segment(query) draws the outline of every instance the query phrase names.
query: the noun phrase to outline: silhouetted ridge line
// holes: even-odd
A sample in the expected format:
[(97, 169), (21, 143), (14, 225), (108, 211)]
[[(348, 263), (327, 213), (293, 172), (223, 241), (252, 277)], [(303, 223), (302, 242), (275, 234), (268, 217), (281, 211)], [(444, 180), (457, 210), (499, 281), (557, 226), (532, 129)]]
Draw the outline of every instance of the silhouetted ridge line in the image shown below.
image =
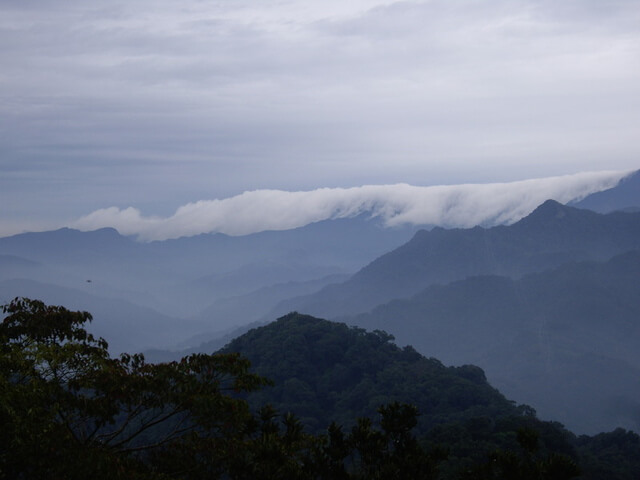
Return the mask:
[(528, 216), (512, 225), (488, 228), (476, 227), (468, 229), (437, 229), (419, 231), (405, 244), (381, 256), (363, 268), (342, 284), (328, 286), (315, 294), (285, 302), (270, 315), (276, 316), (290, 310), (297, 310), (328, 318), (364, 312), (380, 304), (395, 298), (406, 298), (433, 284), (444, 284), (474, 275), (498, 274), (516, 278), (524, 274), (556, 267), (569, 261), (604, 260), (622, 252), (640, 248), (640, 213), (613, 213), (604, 215), (564, 205), (550, 199), (541, 205)]

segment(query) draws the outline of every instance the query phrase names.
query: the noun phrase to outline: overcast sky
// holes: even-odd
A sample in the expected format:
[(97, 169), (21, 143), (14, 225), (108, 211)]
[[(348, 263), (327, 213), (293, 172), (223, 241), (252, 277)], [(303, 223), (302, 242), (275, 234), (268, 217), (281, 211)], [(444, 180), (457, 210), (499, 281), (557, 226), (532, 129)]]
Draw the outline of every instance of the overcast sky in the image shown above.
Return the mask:
[(442, 0), (407, 2), (364, 0), (181, 0), (91, 0), (1, 0), (0, 5), (0, 235), (71, 224), (99, 209), (134, 207), (144, 216), (172, 217), (178, 208), (194, 202), (228, 198), (256, 189), (300, 190), (404, 183), (419, 186), (443, 184), (503, 182), (592, 171), (640, 169), (640, 1)]

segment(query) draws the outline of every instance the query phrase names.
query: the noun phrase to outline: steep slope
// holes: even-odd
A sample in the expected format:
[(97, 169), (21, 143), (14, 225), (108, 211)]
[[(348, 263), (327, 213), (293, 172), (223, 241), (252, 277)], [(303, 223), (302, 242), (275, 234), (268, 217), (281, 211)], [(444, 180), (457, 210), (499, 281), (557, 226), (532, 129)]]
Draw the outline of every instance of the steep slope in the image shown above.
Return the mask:
[(487, 383), (483, 371), (475, 366), (446, 367), (436, 360), (426, 358), (409, 347), (401, 349), (391, 342), (392, 337), (380, 331), (369, 333), (364, 330), (295, 313), (291, 313), (266, 326), (252, 330), (229, 343), (222, 351), (239, 352), (250, 360), (256, 372), (273, 380), (276, 385), (251, 395), (250, 402), (256, 405), (271, 403), (283, 412), (294, 411), (310, 429), (323, 430), (333, 420), (345, 426), (353, 425), (355, 418), (363, 416), (375, 417), (379, 405), (395, 401), (415, 404), (422, 413), (419, 429), (423, 431), (439, 423), (459, 421), (478, 416), (495, 417), (518, 413), (518, 409)]
[(580, 201), (572, 204), (574, 207), (587, 209), (602, 213), (608, 213), (614, 211), (640, 211), (640, 171), (637, 171), (624, 178), (614, 187), (606, 190), (589, 195)]
[(572, 457), (583, 469), (581, 478), (592, 480), (601, 479), (622, 480), (633, 478), (639, 464), (640, 436), (621, 429), (594, 437), (577, 437), (557, 423), (539, 421), (528, 406), (517, 406), (488, 384), (481, 369), (474, 366), (446, 367), (436, 359), (423, 357), (410, 347), (398, 348), (387, 333), (379, 331), (370, 332), (296, 313), (291, 313), (266, 326), (254, 329), (232, 341), (222, 350), (240, 352), (251, 360), (253, 370), (274, 380), (274, 386), (249, 395), (249, 402), (255, 407), (269, 403), (281, 413), (291, 412), (300, 418), (308, 431), (325, 435), (330, 421), (336, 421), (347, 434), (358, 417), (367, 416), (375, 424), (380, 421), (378, 406), (396, 401), (414, 404), (420, 413), (414, 433), (426, 445), (437, 445), (446, 449), (449, 458), (439, 465), (440, 478), (508, 478), (499, 473), (494, 476), (485, 473), (500, 457), (495, 451), (506, 450), (512, 478), (572, 478), (563, 467), (543, 477), (514, 473), (518, 457), (527, 443), (519, 443), (525, 436), (536, 444), (525, 456), (525, 463), (540, 465), (546, 455)]
[(522, 220), (510, 226), (500, 226), (487, 229), (480, 228), (446, 230), (439, 228), (419, 232), (406, 244), (380, 257), (359, 271), (344, 283), (327, 286), (315, 294), (283, 302), (271, 315), (293, 310), (331, 318), (341, 315), (361, 313), (395, 298), (406, 298), (433, 284), (443, 284), (475, 275), (494, 274), (513, 277), (557, 266), (569, 261), (592, 260), (603, 260), (628, 250), (640, 248), (640, 213), (612, 213), (607, 215), (565, 206), (550, 199)]
[(453, 364), (474, 363), (484, 368), (491, 382), (509, 397), (535, 406), (542, 417), (561, 421), (575, 431), (595, 433), (621, 426), (640, 431), (640, 353), (637, 347), (640, 343), (640, 252), (634, 251), (613, 258), (606, 263), (586, 262), (569, 264), (554, 270), (528, 275), (519, 280), (496, 276), (479, 276), (441, 286), (431, 286), (410, 299), (392, 301), (367, 313), (341, 320), (363, 327), (383, 329), (395, 335), (401, 344), (410, 343), (419, 350)]

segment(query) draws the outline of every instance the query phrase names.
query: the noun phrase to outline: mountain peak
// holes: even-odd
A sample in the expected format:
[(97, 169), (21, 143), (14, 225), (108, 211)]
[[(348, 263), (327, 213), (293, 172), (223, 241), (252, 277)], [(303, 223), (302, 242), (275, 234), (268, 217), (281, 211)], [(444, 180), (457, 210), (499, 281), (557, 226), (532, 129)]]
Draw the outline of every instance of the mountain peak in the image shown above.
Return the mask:
[[(222, 351), (240, 353), (249, 360), (255, 372), (274, 381), (274, 387), (257, 393), (252, 398), (279, 406), (280, 411), (296, 411), (309, 429), (322, 431), (333, 421), (346, 426), (351, 425), (357, 417), (374, 417), (379, 402), (394, 401), (414, 404), (423, 414), (419, 420), (418, 430), (426, 431), (446, 419), (468, 418), (469, 414), (491, 416), (514, 413), (516, 407), (487, 383), (484, 372), (477, 366), (445, 367), (439, 360), (425, 357), (411, 347), (401, 348), (394, 343), (392, 336), (380, 330), (371, 331), (298, 313), (292, 312), (267, 325), (253, 329), (229, 343)], [(481, 399), (481, 401), (449, 401), (454, 398)]]
[(536, 208), (528, 217), (535, 217), (537, 216), (547, 218), (562, 218), (567, 215), (567, 210), (571, 207), (567, 207), (559, 202), (553, 199), (549, 199)]
[(549, 199), (536, 208), (533, 212), (519, 221), (514, 225), (530, 227), (533, 226), (540, 226), (561, 223), (565, 223), (568, 221), (573, 221), (587, 217), (591, 218), (597, 214), (593, 212), (579, 209), (565, 205), (555, 200)]

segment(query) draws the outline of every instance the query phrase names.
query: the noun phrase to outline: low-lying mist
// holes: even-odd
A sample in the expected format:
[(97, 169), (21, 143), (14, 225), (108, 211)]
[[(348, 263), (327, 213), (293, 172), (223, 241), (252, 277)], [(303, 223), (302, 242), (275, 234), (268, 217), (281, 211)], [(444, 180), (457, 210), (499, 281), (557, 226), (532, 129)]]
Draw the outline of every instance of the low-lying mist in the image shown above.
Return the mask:
[(310, 191), (255, 190), (225, 199), (204, 200), (180, 206), (171, 217), (146, 216), (134, 207), (123, 208), (112, 207), (97, 210), (75, 221), (70, 227), (88, 231), (111, 226), (122, 234), (134, 236), (143, 241), (161, 240), (214, 232), (232, 235), (244, 235), (267, 230), (286, 230), (329, 219), (353, 217), (364, 213), (381, 218), (387, 226), (406, 224), (464, 228), (479, 225), (511, 224), (525, 216), (547, 199), (553, 199), (563, 203), (578, 200), (592, 193), (612, 187), (630, 172), (604, 171), (503, 183), (429, 186), (414, 186), (406, 184), (386, 185), (371, 185), (349, 188), (322, 188)]

